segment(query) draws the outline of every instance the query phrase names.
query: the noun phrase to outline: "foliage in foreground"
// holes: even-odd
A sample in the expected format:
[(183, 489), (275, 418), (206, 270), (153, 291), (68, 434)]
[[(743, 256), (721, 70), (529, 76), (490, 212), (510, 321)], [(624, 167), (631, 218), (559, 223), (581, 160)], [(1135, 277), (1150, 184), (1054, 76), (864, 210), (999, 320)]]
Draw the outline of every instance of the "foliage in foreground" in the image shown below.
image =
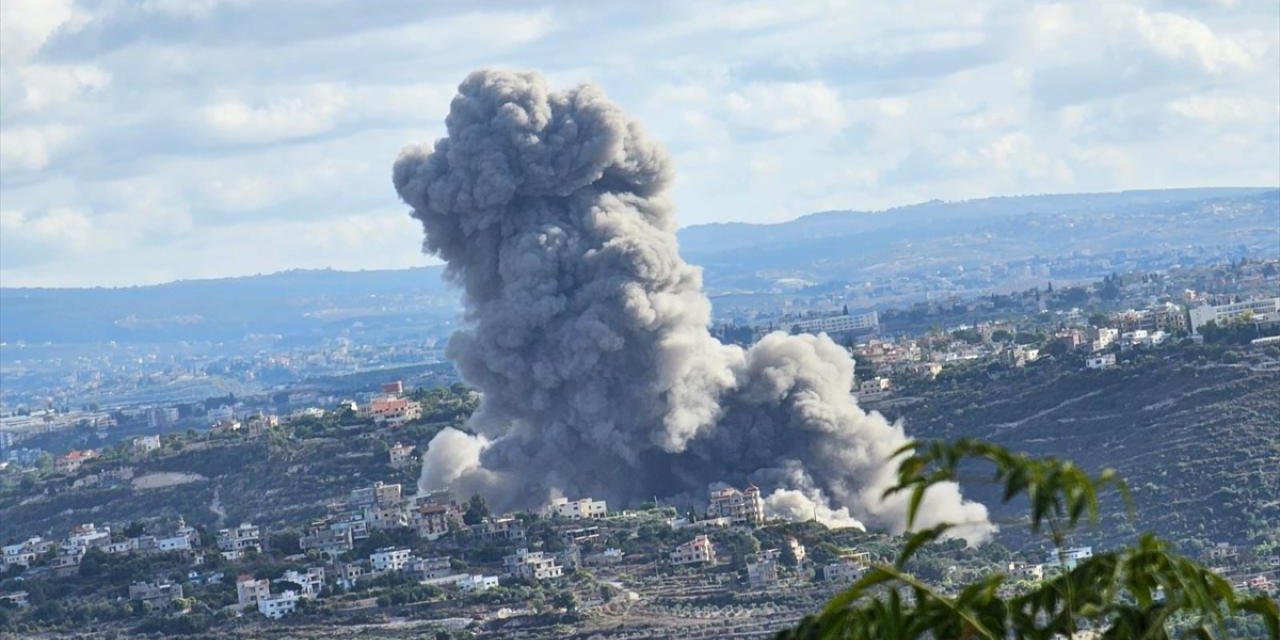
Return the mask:
[[(1092, 556), (1047, 578), (1028, 592), (1011, 596), (1001, 595), (1007, 577), (998, 573), (965, 586), (953, 594), (942, 594), (904, 571), (908, 561), (922, 547), (942, 538), (952, 525), (944, 524), (911, 534), (894, 564), (873, 568), (847, 590), (834, 597), (820, 613), (807, 617), (795, 628), (778, 633), (779, 640), (834, 638), (860, 640), (1012, 638), (1034, 640), (1078, 637), (1164, 639), (1173, 637), (1172, 626), (1185, 629), (1177, 638), (1222, 638), (1228, 616), (1247, 615), (1260, 619), (1270, 639), (1280, 638), (1280, 618), (1275, 601), (1263, 595), (1249, 596), (1236, 593), (1227, 581), (1193, 560), (1175, 554), (1166, 542), (1146, 534), (1130, 547)], [(897, 484), (885, 493), (909, 492), (908, 529), (914, 524), (926, 490), (934, 484), (957, 480), (961, 466), (977, 461), (994, 467), (995, 481), (1004, 487), (1004, 503), (1023, 496), (1030, 505), (1029, 526), (1034, 533), (1046, 533), (1058, 549), (1064, 548), (1068, 533), (1085, 520), (1097, 523), (1100, 491), (1110, 485), (1128, 500), (1127, 486), (1109, 469), (1093, 477), (1072, 463), (1055, 458), (1033, 459), (985, 442), (965, 439), (952, 443), (910, 443), (901, 449)], [(1088, 630), (1097, 636), (1082, 636)]]

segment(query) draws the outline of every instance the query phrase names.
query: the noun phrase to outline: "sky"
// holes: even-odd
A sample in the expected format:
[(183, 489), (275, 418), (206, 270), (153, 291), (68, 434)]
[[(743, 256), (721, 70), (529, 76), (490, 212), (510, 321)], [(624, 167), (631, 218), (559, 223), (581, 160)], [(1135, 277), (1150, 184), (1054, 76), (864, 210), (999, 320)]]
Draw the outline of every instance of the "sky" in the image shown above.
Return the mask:
[(425, 265), (420, 230), (391, 188), (390, 167), (402, 147), (439, 138), (455, 86), (474, 68), (538, 69), (558, 88), (595, 81), (672, 153), (678, 173), (672, 194), (682, 225), (720, 221), (777, 222), (824, 209), (874, 210), (933, 199), (1196, 186), (1272, 186), (1280, 183), (1280, 2), (1265, 0), (1047, 4), (1030, 2), (521, 2), (244, 2), (233, 0), (1, 0), (0, 5), (0, 286), (120, 286), (308, 268), (369, 269)]

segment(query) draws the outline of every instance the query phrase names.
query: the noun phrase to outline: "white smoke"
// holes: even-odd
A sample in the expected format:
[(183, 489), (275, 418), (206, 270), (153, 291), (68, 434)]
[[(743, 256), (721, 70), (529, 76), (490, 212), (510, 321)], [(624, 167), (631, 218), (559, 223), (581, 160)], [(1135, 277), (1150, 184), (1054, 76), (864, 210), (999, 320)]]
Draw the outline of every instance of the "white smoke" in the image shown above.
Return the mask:
[[(447, 262), (446, 277), (463, 289), (467, 326), (452, 336), (447, 352), (466, 381), (484, 393), (480, 407), (467, 424), (474, 436), (447, 428), (431, 442), (424, 461), (422, 489), (449, 487), (463, 493), (481, 491), (500, 508), (539, 505), (552, 495), (590, 495), (626, 505), (653, 496), (702, 496), (710, 482), (755, 483), (769, 492), (767, 503), (772, 514), (844, 525), (874, 523), (899, 533), (904, 527), (905, 497), (879, 498), (894, 479), (890, 454), (907, 441), (901, 426), (859, 409), (851, 395), (853, 364), (847, 352), (826, 337), (769, 335), (750, 349), (721, 344), (709, 334), (710, 304), (702, 290), (700, 270), (679, 257), (672, 206), (663, 195), (672, 175), (666, 154), (592, 84), (553, 93), (538, 74), (479, 70), (463, 81), (446, 120), (448, 135), (433, 145), (406, 149), (394, 166), (394, 186), (426, 230), (424, 249)], [(964, 500), (954, 484), (932, 489), (918, 524), (966, 523), (961, 535), (975, 543), (993, 532), (982, 505)]]

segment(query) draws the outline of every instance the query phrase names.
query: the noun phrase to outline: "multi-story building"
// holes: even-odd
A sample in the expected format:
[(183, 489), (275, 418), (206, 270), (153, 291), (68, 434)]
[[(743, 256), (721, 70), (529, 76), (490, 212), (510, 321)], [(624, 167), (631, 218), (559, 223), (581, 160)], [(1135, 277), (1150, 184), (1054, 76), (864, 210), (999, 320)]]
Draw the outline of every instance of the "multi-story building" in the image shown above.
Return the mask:
[(556, 563), (555, 558), (540, 551), (532, 552), (525, 548), (520, 548), (514, 554), (503, 557), (504, 567), (508, 574), (518, 579), (538, 581), (560, 577), (563, 575), (563, 567)]
[(242, 575), (238, 577), (236, 584), (237, 599), (238, 605), (245, 606), (253, 604), (270, 595), (270, 582), (267, 578), (256, 579), (248, 575)]
[(182, 585), (169, 582), (137, 582), (130, 585), (128, 591), (130, 600), (137, 600), (155, 605), (162, 605), (183, 597), (183, 589)]
[(19, 543), (3, 546), (5, 568), (16, 566), (28, 567), (40, 557), (56, 546), (56, 542), (45, 540), (37, 535)]
[(412, 518), (412, 525), (420, 537), (430, 540), (435, 540), (449, 532), (449, 523), (451, 519), (451, 510), (448, 506), (436, 504), (423, 504), (413, 511)]
[(670, 553), (670, 560), (673, 565), (707, 564), (714, 565), (716, 561), (715, 547), (706, 535), (698, 535), (693, 539), (678, 546)]
[(406, 570), (413, 573), (419, 574), (423, 580), (431, 580), (443, 578), (452, 574), (452, 568), (451, 559), (447, 556), (439, 557), (411, 558), (406, 566)]
[(386, 547), (377, 550), (369, 557), (371, 565), (375, 571), (399, 571), (403, 569), (410, 560), (411, 551), (407, 548)]
[(415, 445), (405, 445), (397, 441), (389, 450), (389, 464), (394, 468), (399, 469), (408, 466), (413, 460), (412, 455), (415, 449)]
[(257, 609), (264, 616), (271, 619), (280, 619), (294, 612), (300, 597), (298, 593), (292, 590), (287, 590), (279, 594), (269, 595), (257, 601)]
[(496, 518), (488, 518), (483, 522), (470, 527), (472, 535), (482, 541), (498, 540), (515, 541), (525, 540), (526, 534), (522, 521), (512, 517), (500, 517)]
[(366, 408), (366, 414), (377, 423), (386, 423), (392, 425), (398, 425), (421, 417), (421, 407), (420, 403), (405, 398), (386, 395), (373, 398)]
[(870, 331), (878, 329), (878, 315), (876, 310), (864, 313), (849, 315), (841, 315), (801, 320), (791, 323), (791, 328), (794, 332), (803, 333), (822, 333), (833, 334)]
[(1090, 357), (1086, 359), (1086, 367), (1090, 369), (1104, 369), (1114, 367), (1116, 363), (1116, 358), (1115, 354), (1108, 353)]
[(62, 456), (55, 458), (55, 470), (60, 473), (68, 474), (77, 472), (85, 462), (97, 457), (97, 452), (91, 448), (86, 450), (73, 450)]
[(742, 491), (732, 487), (727, 487), (710, 490), (710, 504), (706, 513), (709, 518), (728, 517), (733, 524), (743, 524), (758, 525), (764, 523), (763, 501), (761, 497), (759, 488), (754, 485), (749, 485)]
[(133, 450), (140, 453), (145, 453), (157, 450), (161, 447), (160, 435), (156, 434), (141, 436), (133, 439), (132, 444)]
[(1256, 321), (1272, 322), (1280, 321), (1280, 297), (1259, 299), (1220, 305), (1203, 305), (1189, 309), (1189, 318), (1192, 331), (1198, 333), (1200, 329), (1211, 322), (1221, 326), (1240, 319), (1251, 318)]
[(336, 529), (320, 527), (314, 528), (308, 535), (302, 536), (299, 540), (300, 547), (304, 552), (314, 550), (331, 561), (354, 548), (354, 543), (351, 530), (347, 528)]
[(569, 519), (598, 518), (603, 518), (607, 516), (607, 505), (605, 500), (592, 500), (589, 496), (572, 501), (563, 497), (553, 499), (547, 510), (549, 514)]
[(261, 552), (261, 533), (259, 527), (248, 523), (242, 523), (236, 528), (220, 530), (217, 537), (217, 545), (225, 558), (232, 559), (238, 559), (246, 552), (250, 550)]
[(301, 588), (300, 597), (309, 599), (318, 597), (325, 586), (325, 571), (323, 567), (308, 567), (305, 573), (291, 569), (284, 572), (275, 582), (285, 582), (295, 584)]
[(1074, 569), (1079, 562), (1091, 558), (1094, 554), (1091, 546), (1085, 546), (1081, 547), (1075, 547), (1064, 550), (1055, 550), (1046, 555), (1046, 564), (1055, 565), (1063, 564), (1068, 570)]
[(757, 560), (752, 562), (748, 562), (746, 566), (749, 584), (754, 587), (759, 587), (774, 584), (778, 582), (778, 563), (775, 557), (762, 557)]

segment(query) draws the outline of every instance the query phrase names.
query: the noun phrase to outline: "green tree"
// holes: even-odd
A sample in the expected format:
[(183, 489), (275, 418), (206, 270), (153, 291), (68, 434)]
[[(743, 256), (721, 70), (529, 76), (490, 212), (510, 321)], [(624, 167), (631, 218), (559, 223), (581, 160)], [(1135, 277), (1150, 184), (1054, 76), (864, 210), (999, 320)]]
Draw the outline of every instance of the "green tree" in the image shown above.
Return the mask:
[[(1029, 639), (1071, 638), (1084, 629), (1098, 631), (1101, 639), (1144, 638), (1163, 640), (1174, 637), (1169, 628), (1175, 624), (1187, 630), (1179, 637), (1209, 638), (1226, 637), (1226, 622), (1229, 616), (1246, 615), (1258, 619), (1270, 639), (1280, 638), (1280, 614), (1275, 601), (1265, 596), (1247, 596), (1236, 593), (1227, 581), (1194, 561), (1174, 553), (1169, 544), (1147, 533), (1129, 547), (1095, 555), (1070, 567), (1064, 561), (1059, 572), (1023, 594), (1008, 596), (1001, 592), (1009, 577), (998, 572), (963, 586), (946, 596), (905, 570), (918, 551), (939, 541), (953, 525), (944, 523), (911, 534), (894, 563), (873, 568), (847, 590), (833, 598), (820, 613), (806, 617), (797, 627), (778, 633), (779, 640), (829, 638), (879, 640), (948, 638)], [(1067, 537), (1084, 519), (1097, 523), (1100, 491), (1110, 486), (1128, 500), (1128, 487), (1109, 469), (1093, 477), (1070, 462), (1054, 458), (1034, 459), (982, 441), (965, 439), (952, 443), (911, 443), (901, 448), (897, 484), (885, 493), (908, 492), (908, 529), (913, 527), (927, 489), (936, 484), (956, 481), (962, 466), (967, 470), (977, 461), (994, 467), (996, 481), (1004, 487), (1003, 501), (1024, 497), (1030, 508), (1029, 525), (1033, 533), (1047, 533), (1057, 548), (1064, 548)]]

